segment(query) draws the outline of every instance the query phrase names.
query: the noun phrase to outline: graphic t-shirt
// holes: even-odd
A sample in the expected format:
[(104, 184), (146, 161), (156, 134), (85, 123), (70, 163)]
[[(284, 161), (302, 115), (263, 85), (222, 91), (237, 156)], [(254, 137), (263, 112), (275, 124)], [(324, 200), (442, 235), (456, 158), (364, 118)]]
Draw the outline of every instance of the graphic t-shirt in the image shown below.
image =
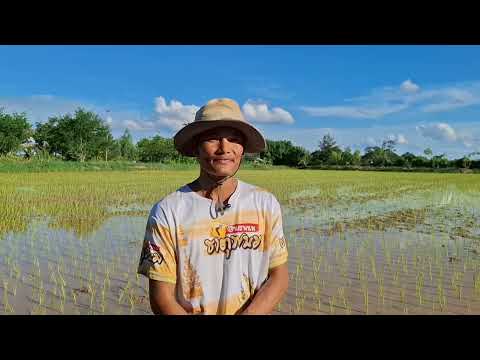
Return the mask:
[(223, 215), (217, 214), (211, 199), (203, 197), (195, 192), (186, 184), (154, 205), (149, 215), (138, 269), (139, 273), (155, 280), (176, 284), (176, 296), (178, 303), (188, 311), (198, 314), (234, 314), (248, 302), (267, 279), (269, 270), (287, 262), (288, 253), (283, 231), (281, 207), (274, 195), (263, 189), (238, 180), (236, 189), (229, 199), (230, 208), (226, 209)]

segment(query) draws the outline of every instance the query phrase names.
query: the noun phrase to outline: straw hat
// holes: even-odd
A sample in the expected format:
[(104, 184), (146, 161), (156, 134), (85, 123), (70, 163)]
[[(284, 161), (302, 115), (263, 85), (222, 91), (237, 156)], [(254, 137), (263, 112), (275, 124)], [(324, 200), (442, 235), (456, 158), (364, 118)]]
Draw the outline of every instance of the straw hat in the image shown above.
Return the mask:
[(193, 139), (201, 133), (208, 130), (219, 127), (230, 127), (239, 130), (244, 134), (246, 141), (244, 148), (244, 153), (258, 153), (264, 151), (267, 145), (265, 140), (261, 133), (253, 126), (247, 122), (238, 105), (234, 100), (225, 98), (211, 100), (196, 112), (194, 121), (190, 123), (177, 132), (174, 138), (175, 147), (182, 155), (194, 157), (195, 143)]

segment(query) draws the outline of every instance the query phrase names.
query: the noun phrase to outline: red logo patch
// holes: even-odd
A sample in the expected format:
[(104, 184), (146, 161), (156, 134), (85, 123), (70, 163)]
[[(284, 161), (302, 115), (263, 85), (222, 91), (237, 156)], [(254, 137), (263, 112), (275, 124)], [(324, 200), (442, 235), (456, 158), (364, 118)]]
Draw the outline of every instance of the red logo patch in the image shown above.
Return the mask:
[(242, 223), (244, 224), (240, 224), (228, 225), (227, 228), (226, 234), (244, 233), (253, 232), (258, 232), (259, 230), (259, 226), (258, 224), (246, 223)]

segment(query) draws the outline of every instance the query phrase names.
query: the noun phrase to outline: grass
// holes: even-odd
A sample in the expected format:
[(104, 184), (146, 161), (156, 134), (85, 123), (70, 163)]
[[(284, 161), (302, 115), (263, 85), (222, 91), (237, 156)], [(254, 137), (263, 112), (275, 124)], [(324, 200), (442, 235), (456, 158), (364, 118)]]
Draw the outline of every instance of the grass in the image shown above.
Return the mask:
[[(4, 157), (0, 157), (0, 173), (20, 173), (43, 172), (60, 172), (79, 171), (83, 172), (88, 171), (143, 171), (152, 170), (156, 171), (161, 170), (196, 170), (199, 166), (194, 158), (189, 162), (163, 162), (150, 163), (122, 160), (104, 161), (98, 160), (94, 160), (82, 162), (74, 161), (67, 161), (52, 159), (27, 159)], [(254, 169), (258, 170), (263, 168), (248, 161), (244, 161), (241, 168), (248, 169)], [(269, 166), (264, 169), (282, 169), (287, 168), (286, 166)]]

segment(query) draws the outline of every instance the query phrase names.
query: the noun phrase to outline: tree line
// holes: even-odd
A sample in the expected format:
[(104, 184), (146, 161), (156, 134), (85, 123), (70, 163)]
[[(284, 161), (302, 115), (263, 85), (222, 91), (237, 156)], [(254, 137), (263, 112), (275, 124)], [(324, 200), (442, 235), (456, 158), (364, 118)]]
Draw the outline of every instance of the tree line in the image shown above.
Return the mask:
[[(68, 161), (111, 160), (125, 160), (145, 162), (195, 162), (192, 158), (182, 156), (175, 150), (172, 138), (167, 138), (157, 135), (150, 138), (144, 138), (135, 143), (130, 132), (126, 129), (121, 137), (115, 139), (112, 135), (110, 126), (97, 114), (79, 107), (74, 113), (51, 117), (44, 123), (37, 122), (33, 128), (29, 122), (25, 113), (15, 113), (9, 114), (0, 109), (0, 156), (22, 156), (26, 158), (56, 158)], [(317, 150), (311, 152), (286, 140), (267, 140), (267, 150), (259, 154), (247, 155), (246, 160), (262, 166), (277, 165), (305, 168), (310, 167), (339, 166), (430, 168), (480, 168), (480, 160), (476, 159), (480, 153), (473, 152), (458, 159), (449, 160), (444, 153), (435, 155), (429, 147), (420, 156), (409, 152), (397, 154), (395, 141), (385, 139), (380, 146), (370, 146), (365, 148), (363, 154), (358, 150), (353, 151), (350, 147), (342, 148), (337, 145), (333, 136), (327, 133), (319, 142)]]

